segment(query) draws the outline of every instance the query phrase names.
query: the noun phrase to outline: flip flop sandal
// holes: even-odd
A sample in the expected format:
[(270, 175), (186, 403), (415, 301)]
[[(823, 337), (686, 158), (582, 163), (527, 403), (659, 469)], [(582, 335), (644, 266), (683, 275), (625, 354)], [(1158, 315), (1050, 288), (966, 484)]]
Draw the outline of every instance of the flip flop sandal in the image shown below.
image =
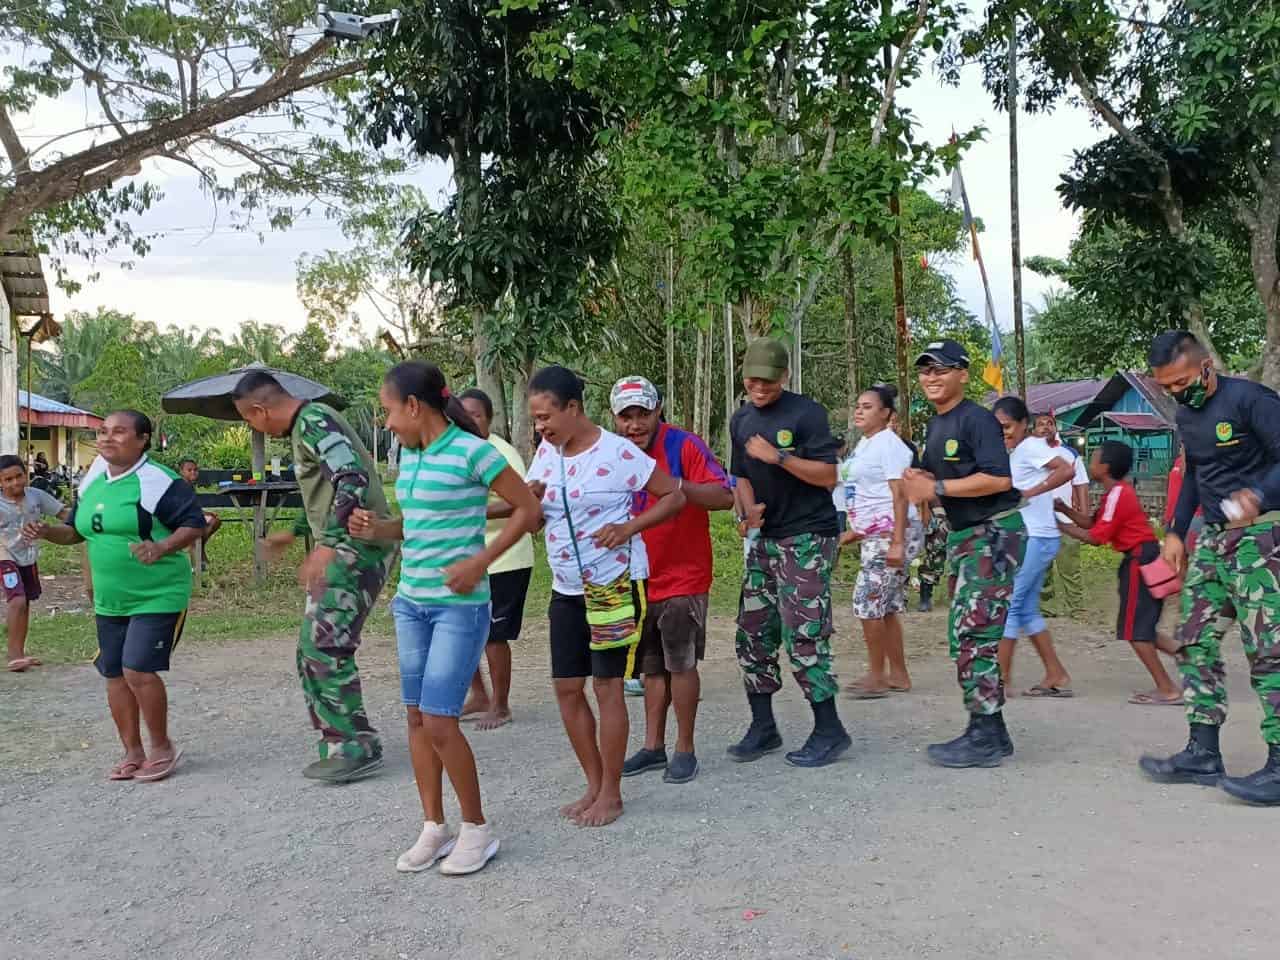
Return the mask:
[(1128, 701), (1129, 704), (1146, 706), (1183, 706), (1184, 702), (1181, 695), (1174, 699), (1163, 699), (1148, 694), (1140, 693), (1135, 693)]
[(122, 760), (113, 767), (109, 772), (107, 779), (111, 781), (126, 781), (135, 779), (136, 772), (144, 766), (137, 761), (129, 760)]
[(1024, 692), (1023, 696), (1030, 698), (1054, 698), (1065, 699), (1074, 697), (1073, 691), (1069, 688), (1047, 687), (1036, 685)]
[(142, 772), (135, 774), (134, 779), (141, 782), (154, 782), (165, 779), (173, 773), (178, 765), (183, 753), (182, 749), (177, 749), (171, 758), (161, 761), (148, 761), (140, 767)]
[(8, 661), (7, 668), (9, 672), (23, 672), (32, 667), (39, 665), (40, 662), (30, 657), (23, 657)]

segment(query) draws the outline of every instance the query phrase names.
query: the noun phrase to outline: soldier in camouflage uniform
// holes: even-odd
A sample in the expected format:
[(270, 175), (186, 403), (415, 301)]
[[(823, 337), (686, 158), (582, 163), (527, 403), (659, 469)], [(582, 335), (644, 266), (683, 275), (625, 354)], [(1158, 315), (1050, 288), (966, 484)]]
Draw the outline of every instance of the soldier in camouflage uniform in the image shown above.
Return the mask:
[(836, 555), (838, 530), (836, 514), (830, 492), (837, 480), (836, 459), (838, 444), (830, 432), (827, 411), (811, 399), (784, 390), (790, 362), (784, 345), (774, 340), (757, 340), (748, 346), (741, 371), (748, 402), (735, 413), (730, 425), (732, 444), (731, 473), (736, 477), (735, 500), (740, 533), (749, 539), (735, 644), (753, 717), (746, 735), (727, 752), (737, 762), (753, 761), (783, 745), (772, 710), (772, 696), (782, 687), (778, 651), (785, 646), (794, 676), (814, 711), (814, 729), (803, 747), (784, 757), (794, 766), (817, 767), (832, 763), (852, 744), (836, 712), (837, 682), (832, 670), (829, 640), (832, 629), (830, 578)]
[(947, 539), (951, 531), (943, 512), (938, 508), (931, 508), (928, 523), (925, 532), (924, 547), (918, 573), (920, 585), (920, 599), (918, 611), (924, 613), (931, 612), (933, 594), (938, 585), (944, 581), (947, 575), (946, 567), (947, 557)]
[(331, 782), (350, 782), (375, 772), (382, 764), (381, 744), (365, 713), (360, 678), (355, 658), (365, 620), (389, 576), (396, 557), (396, 545), (354, 539), (347, 528), (353, 510), (363, 508), (385, 517), (388, 509), (374, 461), (348, 423), (335, 410), (323, 404), (301, 401), (287, 394), (269, 373), (252, 371), (242, 379), (233, 396), (239, 413), (253, 428), (272, 435), (291, 437), (294, 467), (306, 511), (290, 533), (269, 535), (267, 547), (277, 554), (300, 533), (310, 530), (316, 544), (300, 570), (299, 581), (307, 593), (297, 655), (297, 666), (312, 725), (321, 732), (320, 759), (303, 770), (306, 777)]
[(1025, 533), (1018, 507), (1021, 497), (1012, 488), (1009, 460), (1000, 425), (991, 412), (964, 398), (970, 360), (964, 346), (950, 339), (930, 343), (916, 361), (922, 390), (938, 412), (928, 424), (922, 470), (910, 470), (904, 477), (908, 499), (916, 503), (936, 498), (945, 510), (951, 529), (945, 546), (954, 588), (948, 624), (949, 645), (970, 722), (962, 735), (946, 743), (928, 746), (930, 761), (948, 767), (994, 767), (1014, 751), (1003, 717), (1004, 689), (997, 657)]
[[(1185, 750), (1168, 757), (1143, 756), (1139, 765), (1157, 782), (1218, 784), (1235, 797), (1257, 805), (1280, 805), (1280, 395), (1257, 383), (1216, 373), (1206, 349), (1187, 331), (1172, 331), (1155, 338), (1148, 357), (1156, 380), (1178, 401), (1177, 425), (1186, 453), (1185, 476), (1164, 549), (1165, 559), (1176, 569), (1186, 568), (1176, 645), (1191, 736)], [(1226, 719), (1227, 691), (1221, 643), (1230, 620), (1237, 620), (1251, 669), (1251, 683), (1262, 704), (1262, 736), (1268, 747), (1268, 760), (1262, 768), (1244, 777), (1226, 777), (1219, 745), (1219, 729)], [(1188, 566), (1184, 542), (1197, 508), (1203, 508), (1204, 526)]]

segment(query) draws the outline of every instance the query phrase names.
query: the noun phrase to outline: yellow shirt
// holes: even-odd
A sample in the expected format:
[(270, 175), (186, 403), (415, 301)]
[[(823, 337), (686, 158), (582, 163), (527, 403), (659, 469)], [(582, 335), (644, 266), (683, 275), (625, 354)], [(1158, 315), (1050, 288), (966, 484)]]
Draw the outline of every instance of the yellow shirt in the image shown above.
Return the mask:
[[(490, 566), (488, 571), (490, 575), (504, 573), (533, 567), (534, 561), (534, 553), (532, 537), (526, 534), (512, 547)], [(516, 449), (507, 441), (495, 433), (491, 433), (487, 439), (503, 456), (519, 478), (523, 478), (526, 472), (525, 464)], [(494, 518), (487, 521), (485, 534), (487, 546), (494, 541), (509, 518)], [(489, 504), (506, 502), (495, 493), (490, 492)]]

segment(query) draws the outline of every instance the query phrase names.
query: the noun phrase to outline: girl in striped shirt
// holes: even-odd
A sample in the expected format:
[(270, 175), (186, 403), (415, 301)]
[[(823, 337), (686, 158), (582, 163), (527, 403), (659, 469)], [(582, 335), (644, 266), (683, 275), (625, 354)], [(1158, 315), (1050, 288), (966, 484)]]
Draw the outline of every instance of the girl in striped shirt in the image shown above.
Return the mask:
[[(388, 427), (402, 443), (396, 492), (402, 516), (388, 521), (361, 509), (352, 514), (351, 533), (375, 540), (404, 539), (399, 589), (393, 602), (403, 699), (407, 709), (410, 753), (426, 821), (418, 841), (396, 861), (401, 872), (421, 872), (443, 857), (440, 872), (457, 875), (477, 872), (495, 855), (499, 845), (483, 815), (474, 757), (458, 721), (467, 689), (485, 648), (490, 622), (487, 568), (524, 535), (541, 526), (541, 508), (533, 494), (496, 449), (484, 439), (447, 386), (442, 372), (433, 364), (413, 360), (396, 365), (387, 373), (379, 395)], [(514, 508), (500, 535), (486, 547), (485, 530), (490, 488)], [(445, 825), (441, 775), (447, 771), (461, 807), (462, 824), (456, 839)]]

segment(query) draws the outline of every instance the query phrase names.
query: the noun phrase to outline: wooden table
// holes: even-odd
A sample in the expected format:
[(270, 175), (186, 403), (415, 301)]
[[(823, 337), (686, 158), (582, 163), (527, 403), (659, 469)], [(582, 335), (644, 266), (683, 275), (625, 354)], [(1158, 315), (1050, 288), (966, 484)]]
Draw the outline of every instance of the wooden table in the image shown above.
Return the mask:
[[(206, 513), (217, 507), (228, 507), (254, 510), (251, 516), (255, 582), (261, 584), (266, 577), (266, 560), (262, 540), (267, 534), (272, 523), (278, 518), (280, 510), (286, 508), (303, 508), (299, 485), (292, 481), (269, 481), (258, 483), (238, 483), (220, 487), (217, 493), (197, 493), (197, 502)], [(201, 577), (202, 555), (198, 548), (193, 553), (197, 582)], [(311, 537), (308, 529), (305, 538), (309, 550)]]

